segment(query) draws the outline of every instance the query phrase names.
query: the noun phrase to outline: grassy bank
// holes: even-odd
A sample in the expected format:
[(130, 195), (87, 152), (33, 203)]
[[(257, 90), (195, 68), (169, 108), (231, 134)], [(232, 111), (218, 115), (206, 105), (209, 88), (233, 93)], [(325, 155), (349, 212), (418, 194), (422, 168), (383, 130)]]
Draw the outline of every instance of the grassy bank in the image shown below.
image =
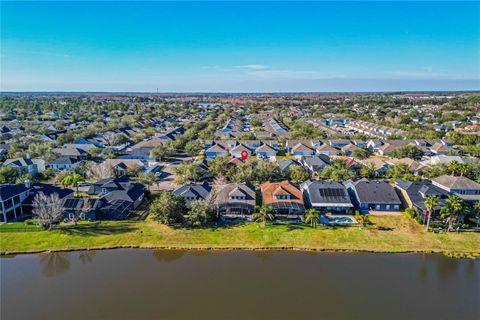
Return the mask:
[(356, 227), (320, 227), (316, 229), (302, 225), (268, 225), (264, 228), (258, 223), (247, 223), (242, 225), (192, 229), (176, 229), (153, 222), (133, 221), (86, 223), (77, 226), (67, 225), (58, 226), (54, 231), (44, 231), (14, 232), (0, 229), (1, 254), (64, 250), (97, 249), (126, 247), (155, 248), (214, 249), (269, 249), (340, 250), (386, 252), (438, 252), (473, 253), (480, 254), (480, 233), (449, 233), (439, 234), (425, 233), (419, 225), (403, 216), (372, 216), (373, 224), (363, 229)]

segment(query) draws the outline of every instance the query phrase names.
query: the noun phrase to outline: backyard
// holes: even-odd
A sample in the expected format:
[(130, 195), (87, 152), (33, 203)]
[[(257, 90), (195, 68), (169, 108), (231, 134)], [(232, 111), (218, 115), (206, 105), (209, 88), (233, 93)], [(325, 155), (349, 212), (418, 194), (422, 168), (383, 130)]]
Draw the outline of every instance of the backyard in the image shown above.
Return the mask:
[(51, 231), (38, 231), (33, 228), (22, 229), (23, 224), (0, 226), (1, 254), (65, 250), (101, 249), (127, 247), (150, 248), (217, 249), (269, 249), (362, 251), (383, 252), (448, 252), (480, 254), (480, 233), (425, 233), (420, 225), (403, 216), (371, 216), (372, 224), (363, 228), (356, 226), (321, 226), (314, 228), (306, 225), (284, 224), (269, 224), (265, 227), (258, 223), (216, 225), (192, 229), (170, 227), (151, 221), (123, 221), (85, 222), (77, 224), (64, 224), (57, 226)]

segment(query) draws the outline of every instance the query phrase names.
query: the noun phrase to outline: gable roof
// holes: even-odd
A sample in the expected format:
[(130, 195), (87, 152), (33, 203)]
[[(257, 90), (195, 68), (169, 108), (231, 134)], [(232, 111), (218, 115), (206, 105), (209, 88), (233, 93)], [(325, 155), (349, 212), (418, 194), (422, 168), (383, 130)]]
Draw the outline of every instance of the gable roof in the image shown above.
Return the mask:
[(14, 159), (9, 159), (5, 160), (4, 164), (3, 164), (4, 166), (9, 165), (11, 165), (19, 167), (28, 166), (33, 164), (32, 160), (27, 158), (16, 158)]
[(444, 186), (450, 189), (473, 190), (480, 190), (480, 184), (468, 178), (461, 176), (460, 177), (448, 175), (444, 175), (439, 177), (432, 179), (433, 182), (438, 185)]
[(207, 199), (211, 191), (211, 186), (207, 183), (206, 182), (199, 184), (191, 183), (182, 185), (173, 190), (172, 193), (175, 195), (184, 196), (188, 194), (194, 195), (196, 198)]
[(309, 200), (312, 205), (320, 205), (324, 206), (333, 205), (337, 207), (353, 207), (349, 196), (347, 191), (345, 187), (342, 183), (334, 181), (308, 180), (301, 184), (301, 189), (307, 192)]
[(351, 183), (354, 187), (356, 196), (358, 197), (359, 202), (364, 203), (375, 203), (398, 204), (402, 204), (394, 188), (388, 183), (384, 181), (378, 180), (369, 180), (364, 179)]
[(286, 170), (291, 166), (300, 166), (300, 162), (299, 164), (297, 161), (290, 159), (287, 159), (283, 160), (277, 161), (278, 166), (280, 167), (281, 171), (285, 171)]
[[(221, 186), (217, 192), (215, 200), (216, 204), (227, 203), (236, 203), (240, 202), (249, 204), (255, 206), (255, 197), (256, 199), (255, 189), (252, 184), (248, 183), (232, 183)], [(246, 199), (236, 199), (234, 200), (229, 198), (233, 196), (244, 196)]]

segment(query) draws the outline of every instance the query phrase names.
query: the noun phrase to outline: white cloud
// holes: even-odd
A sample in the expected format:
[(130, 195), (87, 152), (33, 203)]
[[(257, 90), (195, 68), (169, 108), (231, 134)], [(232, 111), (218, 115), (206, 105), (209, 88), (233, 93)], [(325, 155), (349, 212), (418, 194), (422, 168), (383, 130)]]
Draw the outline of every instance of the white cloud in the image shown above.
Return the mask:
[(263, 70), (270, 69), (270, 67), (266, 65), (256, 64), (249, 64), (245, 65), (242, 65), (234, 66), (234, 68), (248, 70)]

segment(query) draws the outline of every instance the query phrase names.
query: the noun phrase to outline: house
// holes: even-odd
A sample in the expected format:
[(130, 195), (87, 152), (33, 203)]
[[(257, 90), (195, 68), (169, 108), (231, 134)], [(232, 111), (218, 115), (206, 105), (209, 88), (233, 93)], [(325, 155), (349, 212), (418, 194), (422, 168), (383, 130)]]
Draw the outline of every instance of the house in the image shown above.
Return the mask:
[(18, 217), (23, 215), (22, 203), (29, 196), (30, 186), (20, 184), (16, 185), (12, 184), (5, 184), (0, 186), (0, 207), (1, 211), (0, 218), (0, 222), (6, 222), (14, 220)]
[(65, 144), (61, 147), (64, 148), (77, 149), (81, 149), (87, 152), (92, 149), (95, 148), (100, 148), (97, 144), (93, 143), (74, 143), (70, 144)]
[(291, 215), (300, 215), (304, 213), (305, 209), (303, 197), (302, 193), (297, 186), (288, 181), (284, 181), (280, 182), (266, 182), (261, 185), (261, 191), (263, 203), (268, 206), (272, 207), (276, 215), (285, 216), (287, 217)]
[(305, 156), (312, 156), (315, 154), (315, 150), (312, 148), (302, 143), (297, 143), (296, 145), (292, 147), (289, 151), (292, 155), (298, 158)]
[(455, 153), (458, 153), (458, 150), (456, 149), (451, 145), (442, 141), (443, 142), (438, 142), (433, 145), (430, 149), (430, 151), (436, 155), (447, 155)]
[(314, 149), (322, 144), (323, 143), (319, 140), (286, 140), (285, 144), (285, 148), (286, 152), (291, 153), (291, 149), (300, 143), (314, 150)]
[(292, 166), (301, 166), (301, 165), (298, 161), (290, 159), (287, 159), (283, 160), (277, 161), (278, 166), (279, 166), (281, 171), (283, 174), (287, 174), (289, 172), (289, 168)]
[[(144, 198), (144, 194), (145, 188), (142, 184), (130, 182), (128, 176), (119, 176), (100, 180), (91, 184), (86, 193), (92, 198), (100, 200), (95, 205), (93, 209), (96, 213), (97, 218), (106, 219), (112, 219), (116, 220), (120, 219), (124, 219), (130, 215), (132, 211), (140, 205)], [(73, 210), (79, 206), (72, 202), (69, 207)]]
[(37, 176), (38, 170), (37, 164), (33, 163), (32, 159), (26, 158), (17, 158), (15, 159), (7, 159), (3, 164), (3, 166), (11, 166), (17, 168), (19, 177), (23, 175), (24, 173), (28, 174), (33, 177)]
[(32, 184), (26, 179), (25, 184), (12, 185), (14, 184), (6, 184), (0, 186), (0, 208), (1, 210), (0, 221), (6, 222), (29, 216), (32, 214), (34, 198), (40, 192), (48, 196), (55, 193), (59, 195), (59, 197), (62, 201), (71, 194), (74, 192), (70, 189), (63, 188), (49, 184), (38, 183)]
[(68, 157), (75, 158), (78, 160), (86, 160), (88, 157), (88, 152), (83, 149), (75, 148), (55, 148), (51, 151), (60, 157)]
[(5, 158), (7, 155), (10, 148), (11, 147), (7, 144), (1, 143), (0, 146), (0, 156), (1, 158)]
[(348, 156), (352, 155), (353, 151), (356, 150), (363, 150), (363, 149), (353, 144), (347, 144), (341, 148), (341, 152), (345, 155)]
[(106, 166), (113, 168), (116, 172), (117, 174), (122, 175), (126, 175), (129, 169), (130, 170), (144, 170), (146, 166), (146, 162), (141, 160), (131, 159), (123, 159), (117, 158), (119, 159), (105, 159), (104, 162)]
[(300, 187), (305, 199), (305, 202), (308, 208), (314, 208), (321, 211), (336, 213), (351, 213), (353, 206), (346, 188), (341, 182), (332, 181), (308, 180), (301, 184)]
[(101, 214), (101, 219), (115, 219), (115, 220), (127, 218), (131, 213), (134, 210), (140, 205), (144, 198), (145, 188), (142, 184), (129, 182), (127, 183), (121, 184), (121, 188), (109, 192), (101, 197), (100, 200), (102, 204), (99, 210)]
[(425, 205), (426, 196), (436, 196), (438, 204), (434, 209), (432, 216), (433, 219), (437, 215), (441, 208), (447, 205), (446, 200), (450, 194), (450, 193), (443, 189), (433, 185), (431, 181), (425, 180), (415, 182), (396, 179), (394, 186), (398, 191), (399, 189), (401, 195), (402, 205), (413, 209), (423, 218), (427, 212), (427, 209)]
[(369, 180), (364, 179), (354, 182), (350, 181), (345, 184), (357, 208), (363, 213), (368, 213), (373, 211), (388, 212), (399, 212), (401, 207), (401, 201), (392, 185), (384, 181), (376, 180)]
[(156, 160), (150, 154), (153, 148), (147, 147), (138, 147), (140, 148), (131, 149), (131, 148), (126, 150), (126, 152), (121, 155), (118, 156), (119, 159), (127, 159), (136, 160), (151, 161)]
[(275, 157), (277, 154), (277, 150), (272, 147), (271, 145), (267, 144), (262, 144), (262, 145), (258, 147), (254, 150), (258, 157), (259, 156), (266, 158), (268, 158)]
[(256, 199), (255, 187), (249, 183), (232, 183), (221, 186), (216, 192), (215, 204), (219, 213), (224, 216), (236, 216), (249, 215), (253, 213), (255, 209)]
[(346, 146), (351, 144), (351, 141), (346, 139), (343, 139), (339, 140), (329, 140), (328, 143), (331, 146), (335, 148), (342, 148)]
[(378, 158), (367, 158), (369, 159), (362, 160), (361, 163), (365, 166), (371, 166), (374, 170), (376, 176), (384, 175), (390, 166), (385, 160)]
[(69, 170), (81, 163), (81, 161), (75, 158), (69, 157), (59, 157), (50, 163), (49, 166), (54, 169), (59, 170)]
[(187, 207), (190, 207), (192, 202), (198, 200), (208, 200), (211, 190), (211, 186), (206, 182), (200, 184), (196, 183), (191, 183), (182, 185), (174, 189), (172, 192), (175, 195), (183, 197), (185, 200)]
[(473, 202), (480, 201), (480, 184), (468, 178), (461, 176), (460, 177), (448, 175), (445, 175), (432, 179), (432, 184), (446, 191), (457, 195), (465, 201), (468, 202)]
[(433, 156), (428, 160), (422, 161), (421, 163), (426, 166), (441, 164), (443, 164), (448, 165), (450, 162), (455, 161), (459, 163), (466, 163), (467, 161), (468, 160), (459, 156), (443, 155), (435, 155), (437, 156)]
[(340, 154), (340, 150), (334, 147), (327, 144), (322, 144), (322, 145), (317, 147), (316, 149), (316, 153), (319, 154), (321, 154), (329, 156), (337, 156)]
[(228, 152), (225, 148), (218, 144), (216, 144), (212, 146), (205, 151), (205, 156), (208, 158), (214, 158), (218, 156), (223, 156), (228, 154)]
[(323, 169), (331, 164), (330, 159), (329, 157), (323, 154), (319, 154), (321, 155), (317, 155), (305, 157), (302, 158), (301, 161), (304, 167), (306, 167), (309, 171), (310, 172), (318, 175)]
[(230, 155), (233, 157), (238, 158), (242, 158), (242, 153), (246, 152), (247, 156), (251, 156), (252, 152), (249, 148), (242, 144), (238, 144), (238, 145), (230, 149)]
[(389, 159), (385, 160), (387, 164), (391, 165), (402, 164), (406, 166), (410, 172), (414, 173), (415, 174), (420, 174), (423, 169), (425, 166), (421, 163), (413, 159), (409, 158), (400, 158), (402, 159), (392, 158), (394, 159)]

